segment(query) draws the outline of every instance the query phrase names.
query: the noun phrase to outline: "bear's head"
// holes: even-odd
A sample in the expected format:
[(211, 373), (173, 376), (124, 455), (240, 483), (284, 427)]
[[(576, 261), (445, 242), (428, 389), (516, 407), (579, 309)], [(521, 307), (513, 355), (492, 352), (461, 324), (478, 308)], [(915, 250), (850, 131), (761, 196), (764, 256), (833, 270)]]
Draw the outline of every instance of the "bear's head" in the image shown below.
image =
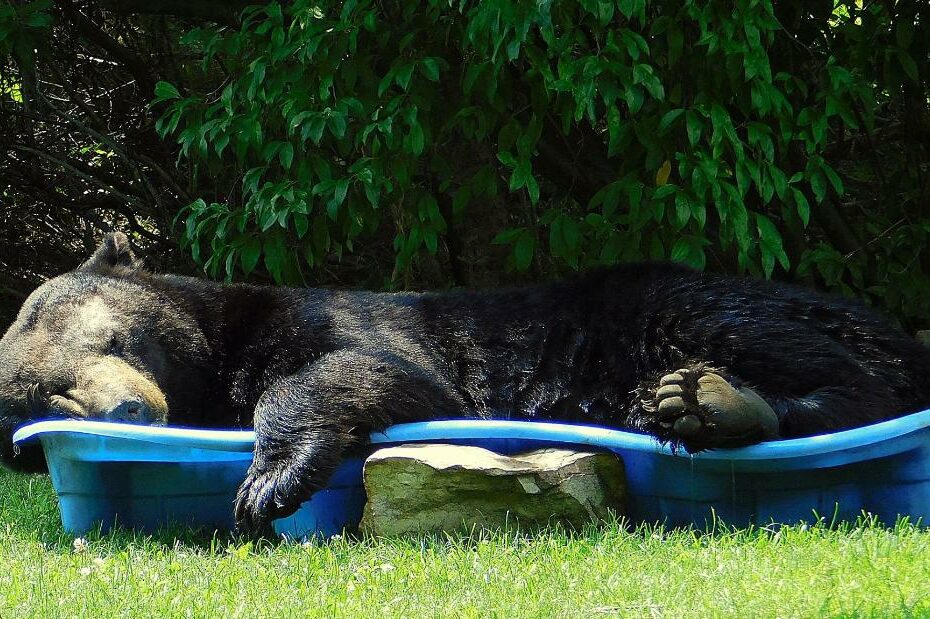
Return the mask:
[(170, 411), (191, 405), (191, 395), (198, 389), (197, 380), (209, 354), (205, 336), (186, 303), (167, 286), (158, 286), (159, 279), (143, 270), (133, 256), (126, 236), (119, 233), (109, 235), (92, 257), (75, 270), (45, 282), (27, 298), (16, 319), (0, 341), (0, 461), (14, 469), (36, 471), (44, 469), (44, 459), (39, 448), (14, 449), (11, 438), (15, 429), (29, 420), (57, 416), (154, 424), (164, 424)]

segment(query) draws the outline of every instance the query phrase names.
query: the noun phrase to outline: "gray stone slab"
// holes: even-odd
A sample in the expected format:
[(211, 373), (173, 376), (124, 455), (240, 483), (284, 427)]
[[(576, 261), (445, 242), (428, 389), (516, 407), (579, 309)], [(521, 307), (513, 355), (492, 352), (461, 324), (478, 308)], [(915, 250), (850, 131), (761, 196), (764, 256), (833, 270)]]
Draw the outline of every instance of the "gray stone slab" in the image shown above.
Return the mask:
[(570, 526), (579, 526), (623, 513), (625, 478), (622, 461), (615, 454), (548, 448), (507, 456), (477, 447), (440, 444), (411, 444), (378, 450), (367, 459), (364, 470), (364, 479), (368, 497), (361, 526), (362, 530), (378, 535), (395, 535), (407, 533), (469, 530), (473, 528), (497, 528), (515, 524), (527, 530), (557, 522)]

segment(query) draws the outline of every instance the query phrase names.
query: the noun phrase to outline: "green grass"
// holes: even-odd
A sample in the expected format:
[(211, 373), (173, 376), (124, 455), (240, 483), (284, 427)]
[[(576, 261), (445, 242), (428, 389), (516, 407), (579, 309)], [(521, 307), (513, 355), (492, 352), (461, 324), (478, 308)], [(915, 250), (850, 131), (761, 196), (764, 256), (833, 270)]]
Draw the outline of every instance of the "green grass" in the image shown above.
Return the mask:
[(930, 532), (902, 522), (892, 530), (867, 522), (854, 527), (784, 527), (779, 530), (728, 530), (712, 534), (645, 528), (630, 532), (615, 523), (573, 534), (552, 530), (532, 537), (510, 533), (482, 534), (471, 537), (335, 540), (327, 543), (250, 545), (228, 538), (199, 537), (192, 533), (143, 537), (125, 531), (88, 537), (87, 547), (75, 549), (73, 539), (61, 530), (54, 494), (46, 476), (25, 477), (2, 471), (0, 475), (0, 617), (332, 617), (563, 617), (640, 616), (708, 617), (930, 616)]

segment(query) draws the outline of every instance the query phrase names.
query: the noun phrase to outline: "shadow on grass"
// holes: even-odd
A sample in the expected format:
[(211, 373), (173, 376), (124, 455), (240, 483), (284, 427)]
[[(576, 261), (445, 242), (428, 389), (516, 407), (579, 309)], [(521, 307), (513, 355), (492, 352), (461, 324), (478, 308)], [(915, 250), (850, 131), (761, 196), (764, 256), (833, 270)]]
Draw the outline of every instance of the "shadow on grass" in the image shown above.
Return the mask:
[[(0, 469), (0, 526), (9, 538), (38, 541), (51, 551), (72, 552), (74, 545), (75, 536), (65, 532), (62, 526), (57, 497), (48, 476), (36, 474), (26, 475)], [(180, 525), (163, 527), (151, 535), (117, 526), (104, 533), (100, 527), (82, 536), (91, 543), (102, 543), (114, 551), (124, 550), (132, 546), (160, 547), (166, 550), (175, 550), (183, 547), (194, 549), (220, 551), (230, 546), (243, 543), (241, 538), (231, 533), (198, 529)]]
[[(167, 552), (185, 549), (220, 555), (265, 552), (299, 543), (306, 545), (368, 546), (372, 545), (417, 547), (438, 550), (452, 548), (465, 549), (489, 542), (517, 547), (538, 542), (542, 539), (574, 540), (595, 544), (608, 537), (622, 535), (658, 543), (685, 540), (690, 544), (749, 543), (763, 538), (776, 540), (786, 535), (836, 536), (866, 529), (892, 530), (899, 534), (926, 530), (926, 525), (903, 518), (892, 524), (885, 525), (872, 515), (864, 513), (856, 522), (837, 522), (828, 516), (812, 515), (808, 522), (785, 525), (774, 523), (744, 527), (732, 526), (718, 520), (708, 523), (706, 528), (673, 528), (658, 524), (635, 524), (621, 517), (579, 527), (573, 527), (554, 522), (542, 528), (524, 529), (517, 524), (490, 529), (474, 527), (452, 532), (410, 534), (393, 537), (378, 537), (367, 534), (351, 532), (333, 539), (314, 538), (301, 540), (251, 540), (231, 532), (198, 529), (182, 525), (167, 526), (149, 534), (117, 526), (104, 533), (100, 528), (83, 536), (89, 544), (108, 552), (120, 552), (135, 548)], [(75, 537), (65, 532), (61, 524), (57, 498), (47, 475), (25, 475), (0, 469), (0, 529), (7, 539), (39, 542), (50, 552), (69, 553), (74, 551)]]

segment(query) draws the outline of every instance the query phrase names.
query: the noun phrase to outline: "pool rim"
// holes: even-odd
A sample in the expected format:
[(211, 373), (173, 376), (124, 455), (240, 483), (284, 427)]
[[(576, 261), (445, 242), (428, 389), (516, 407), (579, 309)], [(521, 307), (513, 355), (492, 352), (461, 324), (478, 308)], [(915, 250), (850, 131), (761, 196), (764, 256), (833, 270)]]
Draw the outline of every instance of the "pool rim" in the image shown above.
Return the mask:
[[(721, 462), (752, 462), (819, 459), (838, 460), (833, 465), (859, 461), (908, 450), (916, 447), (908, 438), (930, 427), (930, 409), (862, 427), (808, 437), (771, 441), (738, 448), (706, 450), (692, 455), (660, 442), (650, 435), (592, 425), (516, 420), (450, 419), (398, 424), (370, 435), (371, 445), (419, 442), (514, 440), (586, 445), (613, 450), (632, 450), (676, 458), (692, 458), (696, 461)], [(251, 430), (223, 430), (161, 426), (149, 426), (89, 420), (54, 419), (30, 422), (18, 428), (12, 436), (14, 444), (23, 445), (39, 441), (43, 435), (67, 433), (145, 442), (170, 447), (245, 453), (253, 452), (255, 433)]]

